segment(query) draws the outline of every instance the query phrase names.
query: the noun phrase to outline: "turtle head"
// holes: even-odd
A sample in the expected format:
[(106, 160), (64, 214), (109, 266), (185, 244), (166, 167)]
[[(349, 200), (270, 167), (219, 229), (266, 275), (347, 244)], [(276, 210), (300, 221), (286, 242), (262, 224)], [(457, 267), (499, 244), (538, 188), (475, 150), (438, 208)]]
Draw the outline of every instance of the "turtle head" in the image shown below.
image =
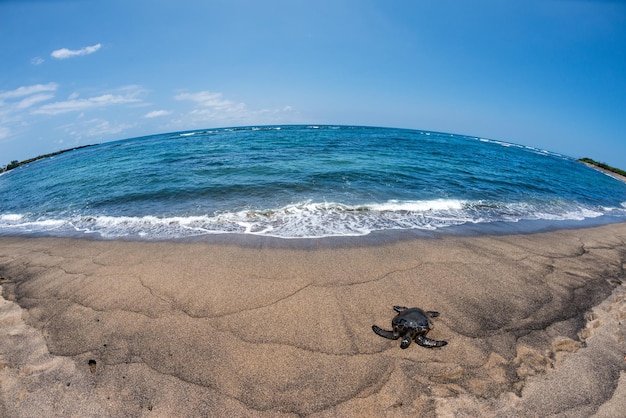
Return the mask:
[(400, 346), (403, 349), (405, 349), (409, 347), (411, 343), (411, 340), (409, 336), (407, 335), (405, 335), (402, 339)]

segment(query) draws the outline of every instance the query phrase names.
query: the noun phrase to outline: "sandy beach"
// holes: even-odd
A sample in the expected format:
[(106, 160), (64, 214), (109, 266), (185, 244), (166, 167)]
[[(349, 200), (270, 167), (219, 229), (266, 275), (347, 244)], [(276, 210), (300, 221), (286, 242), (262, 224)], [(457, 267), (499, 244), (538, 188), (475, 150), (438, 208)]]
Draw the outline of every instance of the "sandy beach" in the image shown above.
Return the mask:
[[(122, 417), (289, 416), (336, 417), (423, 416), (620, 417), (626, 409), (626, 223), (593, 228), (521, 235), (409, 239), (375, 245), (327, 245), (312, 243), (309, 248), (269, 245), (261, 239), (247, 244), (100, 241), (44, 238), (0, 238), (0, 417)], [(449, 341), (446, 347), (428, 349), (414, 344), (402, 351), (399, 341), (386, 340), (371, 332), (373, 323), (389, 330), (395, 304), (440, 311), (429, 337)]]

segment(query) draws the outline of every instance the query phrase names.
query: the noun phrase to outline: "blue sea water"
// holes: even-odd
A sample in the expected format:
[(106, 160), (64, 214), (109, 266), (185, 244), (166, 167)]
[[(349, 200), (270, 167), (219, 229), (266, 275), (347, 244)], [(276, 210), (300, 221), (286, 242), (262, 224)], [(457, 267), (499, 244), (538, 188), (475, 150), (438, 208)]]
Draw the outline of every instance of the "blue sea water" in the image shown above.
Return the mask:
[(18, 167), (0, 176), (0, 235), (88, 236), (97, 238), (150, 240), (195, 238), (227, 233), (252, 234), (284, 238), (307, 238), (366, 235), (375, 231), (397, 230), (438, 231), (468, 225), (483, 227), (539, 222), (557, 227), (593, 221), (599, 223), (626, 221), (626, 184), (565, 156), (538, 149), (481, 138), (415, 130), (344, 126), (266, 126), (202, 130), (155, 135), (112, 142), (75, 150)]

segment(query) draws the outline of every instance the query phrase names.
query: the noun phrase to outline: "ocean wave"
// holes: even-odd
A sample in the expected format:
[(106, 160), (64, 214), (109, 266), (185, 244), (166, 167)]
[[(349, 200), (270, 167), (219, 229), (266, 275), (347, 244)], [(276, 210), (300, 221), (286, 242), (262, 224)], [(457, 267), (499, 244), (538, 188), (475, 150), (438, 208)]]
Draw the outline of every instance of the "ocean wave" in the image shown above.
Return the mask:
[(0, 217), (0, 222), (15, 222), (19, 221), (24, 218), (24, 215), (20, 214), (1, 214)]
[(498, 145), (507, 148), (516, 148), (525, 150), (534, 154), (546, 156), (551, 156), (565, 159), (569, 159), (569, 158), (561, 154), (538, 148), (530, 146), (517, 144), (508, 142), (491, 139), (477, 137), (478, 138), (473, 138), (481, 142), (486, 143)]
[(41, 218), (33, 219), (28, 215), (12, 213), (14, 214), (4, 214), (0, 215), (0, 232), (17, 233), (35, 233), (52, 231), (61, 228), (67, 225), (68, 221), (63, 219), (51, 219)]
[(226, 233), (247, 234), (285, 238), (318, 238), (336, 236), (363, 236), (375, 231), (388, 230), (434, 230), (467, 224), (480, 224), (496, 222), (518, 222), (524, 220), (545, 220), (552, 221), (573, 220), (578, 221), (610, 214), (626, 217), (626, 205), (622, 208), (568, 206), (562, 202), (535, 204), (524, 202), (507, 203), (450, 199), (437, 199), (418, 201), (406, 201), (390, 200), (386, 202), (349, 205), (332, 202), (303, 202), (273, 209), (222, 212), (210, 215), (176, 216), (138, 216), (76, 215), (62, 219), (32, 219), (30, 215), (18, 214), (0, 215), (0, 232), (5, 234), (16, 233), (50, 233), (58, 235), (94, 234), (105, 239), (133, 238), (149, 240), (156, 239), (174, 239)]

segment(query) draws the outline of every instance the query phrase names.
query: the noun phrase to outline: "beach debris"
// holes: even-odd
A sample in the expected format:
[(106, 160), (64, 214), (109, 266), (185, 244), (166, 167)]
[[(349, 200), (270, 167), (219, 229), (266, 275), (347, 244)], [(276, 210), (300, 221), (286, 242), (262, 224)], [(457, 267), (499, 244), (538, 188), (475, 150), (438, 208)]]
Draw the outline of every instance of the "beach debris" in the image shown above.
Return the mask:
[(447, 345), (447, 341), (435, 340), (425, 336), (433, 328), (431, 318), (439, 316), (439, 312), (433, 311), (425, 311), (419, 308), (409, 308), (401, 306), (394, 306), (393, 308), (398, 314), (392, 320), (392, 331), (384, 330), (374, 324), (371, 329), (378, 335), (385, 338), (395, 340), (402, 338), (400, 347), (404, 349), (408, 348), (413, 339), (418, 345), (429, 348), (441, 347)]

